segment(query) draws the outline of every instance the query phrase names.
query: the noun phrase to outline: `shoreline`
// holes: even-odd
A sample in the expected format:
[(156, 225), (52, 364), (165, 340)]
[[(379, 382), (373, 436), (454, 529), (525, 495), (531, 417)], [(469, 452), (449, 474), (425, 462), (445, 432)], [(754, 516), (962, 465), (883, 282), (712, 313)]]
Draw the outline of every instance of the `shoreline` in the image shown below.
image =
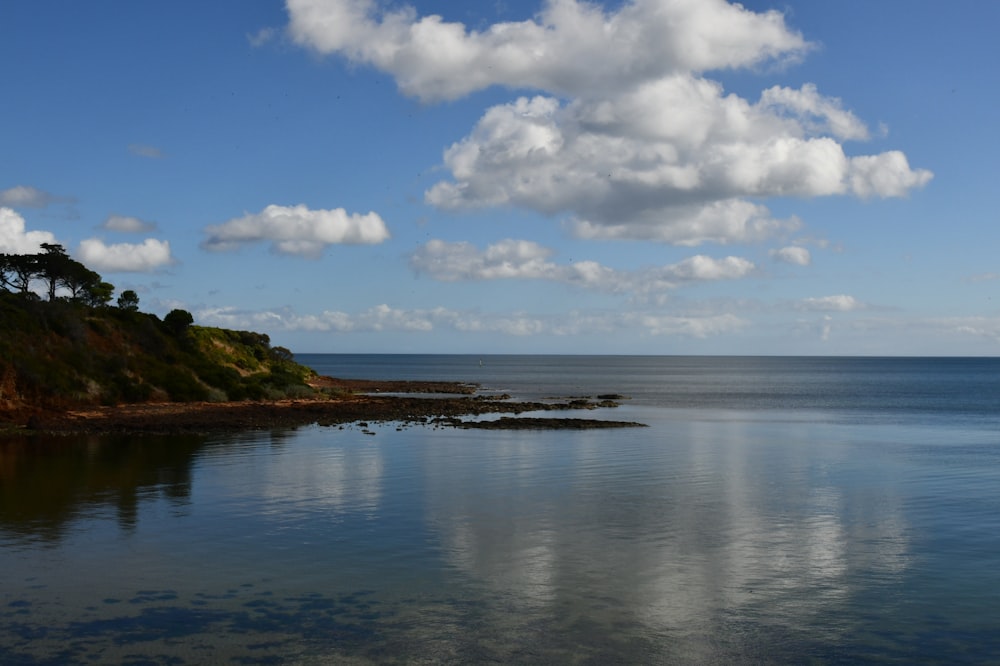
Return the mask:
[[(477, 385), (454, 382), (353, 380), (317, 377), (311, 384), (313, 388), (323, 390), (327, 395), (308, 398), (234, 402), (189, 402), (137, 403), (112, 406), (71, 408), (64, 411), (36, 411), (27, 418), (10, 423), (7, 430), (0, 429), (0, 436), (38, 434), (148, 434), (152, 435), (201, 434), (265, 430), (309, 425), (336, 426), (354, 423), (396, 423), (442, 427), (503, 429), (570, 429), (644, 427), (641, 423), (568, 417), (518, 418), (521, 413), (544, 411), (574, 411), (618, 407), (621, 396), (606, 393), (594, 398), (572, 397), (551, 402), (511, 401), (507, 395), (489, 396), (477, 395)], [(489, 414), (509, 415), (483, 425), (462, 419)]]

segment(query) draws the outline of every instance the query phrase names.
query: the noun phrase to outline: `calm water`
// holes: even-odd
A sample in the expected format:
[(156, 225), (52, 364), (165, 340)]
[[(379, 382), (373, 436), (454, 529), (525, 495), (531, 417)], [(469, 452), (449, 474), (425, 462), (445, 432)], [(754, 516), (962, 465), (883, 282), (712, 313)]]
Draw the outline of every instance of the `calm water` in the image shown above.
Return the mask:
[(0, 443), (0, 663), (595, 663), (1000, 663), (1000, 359), (801, 359), (747, 358), (301, 355), (300, 359), (325, 374), (352, 377), (478, 381), (485, 390), (531, 399), (617, 392), (631, 397), (622, 407), (580, 415), (646, 422), (650, 428), (591, 432), (480, 432), (373, 424), (371, 429), (315, 427), (207, 438), (71, 438)]

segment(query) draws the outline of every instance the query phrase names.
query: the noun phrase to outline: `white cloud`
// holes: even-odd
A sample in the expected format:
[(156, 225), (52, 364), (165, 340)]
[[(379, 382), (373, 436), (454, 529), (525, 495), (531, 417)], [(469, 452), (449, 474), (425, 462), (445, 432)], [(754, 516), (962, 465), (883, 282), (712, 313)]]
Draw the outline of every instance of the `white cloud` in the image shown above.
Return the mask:
[(566, 283), (584, 288), (616, 293), (625, 292), (646, 295), (669, 291), (685, 283), (742, 278), (752, 273), (756, 266), (748, 260), (731, 256), (720, 259), (697, 255), (674, 264), (634, 271), (619, 271), (592, 261), (579, 261), (569, 264), (558, 264), (548, 260), (554, 252), (532, 241), (507, 239), (491, 245), (481, 251), (468, 242), (430, 241), (411, 255), (410, 264), (414, 270), (442, 281), (492, 280), (497, 279), (536, 279)]
[(891, 151), (877, 155), (853, 157), (850, 161), (850, 170), (849, 175), (852, 192), (861, 197), (897, 197), (904, 196), (912, 189), (924, 186), (934, 175), (929, 171), (921, 169), (916, 171), (910, 169), (906, 156), (901, 151)]
[(0, 191), (0, 206), (23, 208), (43, 208), (53, 203), (67, 202), (66, 197), (59, 197), (30, 186), (19, 185)]
[(801, 221), (795, 217), (785, 220), (773, 219), (766, 207), (743, 200), (730, 199), (701, 205), (686, 205), (672, 206), (659, 210), (645, 211), (634, 219), (602, 222), (593, 222), (577, 218), (570, 220), (567, 226), (576, 237), (584, 239), (613, 240), (648, 240), (684, 246), (694, 246), (706, 243), (730, 244), (759, 242), (784, 232), (792, 232), (801, 228)]
[(561, 268), (547, 261), (553, 251), (531, 241), (508, 239), (492, 245), (482, 252), (470, 243), (464, 242), (449, 243), (441, 240), (432, 240), (414, 252), (410, 259), (411, 268), (441, 281), (484, 280), (507, 278), (528, 278), (553, 279)]
[(33, 254), (41, 252), (41, 243), (56, 243), (55, 235), (46, 231), (26, 231), (26, 226), (24, 218), (14, 210), (6, 207), (0, 207), (0, 253), (15, 254)]
[(162, 150), (156, 147), (144, 144), (132, 143), (127, 148), (130, 153), (137, 156), (152, 159), (161, 159), (165, 156)]
[(716, 260), (704, 255), (696, 255), (674, 265), (661, 269), (666, 274), (678, 279), (703, 281), (708, 280), (731, 279), (747, 276), (754, 268), (753, 263), (745, 259), (731, 256), (720, 260)]
[(142, 233), (152, 231), (156, 229), (156, 224), (136, 217), (112, 214), (108, 216), (100, 227), (105, 230), (130, 233)]
[(757, 13), (721, 0), (627, 0), (613, 10), (577, 0), (547, 0), (537, 16), (526, 21), (497, 23), (478, 32), (436, 16), (419, 17), (411, 7), (386, 8), (374, 0), (288, 0), (289, 33), (296, 42), (327, 54), (337, 54), (392, 74), (403, 92), (429, 101), (454, 98), (494, 85), (542, 92), (488, 109), (468, 136), (447, 149), (443, 160), (452, 177), (426, 191), (426, 202), (446, 210), (510, 205), (569, 218), (569, 227), (581, 238), (628, 238), (682, 244), (754, 242), (798, 227), (798, 219), (776, 220), (759, 200), (775, 197), (860, 196), (902, 196), (932, 179), (929, 170), (912, 170), (901, 152), (849, 158), (840, 141), (868, 139), (870, 130), (837, 99), (823, 96), (811, 82), (795, 89), (773, 85), (755, 103), (726, 91), (703, 73), (724, 68), (742, 68), (799, 58), (812, 47), (786, 25), (779, 11)]
[(145, 272), (154, 271), (174, 263), (171, 253), (169, 242), (149, 238), (138, 244), (124, 243), (107, 245), (99, 239), (88, 239), (81, 241), (77, 254), (79, 260), (93, 270), (113, 272)]
[(476, 311), (458, 311), (439, 307), (430, 309), (401, 309), (382, 304), (354, 314), (338, 311), (326, 311), (317, 315), (298, 315), (289, 309), (250, 311), (227, 308), (202, 308), (195, 313), (196, 320), (203, 324), (241, 329), (344, 333), (387, 332), (431, 332), (445, 330), (469, 333), (497, 333), (514, 337), (545, 336), (603, 335), (636, 330), (647, 335), (704, 338), (733, 332), (744, 328), (748, 322), (732, 314), (680, 315), (651, 314), (642, 312), (620, 313), (593, 313), (573, 312), (556, 315), (534, 315), (522, 312), (506, 313), (484, 313)]
[(950, 330), (965, 336), (981, 337), (1000, 342), (1000, 318), (992, 317), (963, 317), (938, 320), (937, 324), (946, 330)]
[(776, 249), (770, 251), (770, 255), (774, 261), (784, 263), (805, 266), (810, 265), (811, 261), (811, 255), (808, 249), (800, 246), (789, 246)]
[(246, 35), (248, 43), (255, 48), (260, 47), (274, 40), (278, 35), (278, 31), (272, 27), (264, 27), (254, 33), (249, 33)]
[(832, 331), (832, 324), (833, 320), (830, 315), (825, 315), (820, 324), (820, 339), (824, 342), (829, 341)]
[(864, 140), (869, 138), (869, 132), (866, 126), (851, 112), (843, 109), (841, 99), (824, 97), (818, 93), (815, 84), (807, 83), (798, 90), (775, 86), (762, 92), (760, 103), (762, 107), (780, 113), (785, 112), (802, 119), (804, 127), (816, 134), (829, 133), (842, 140)]
[(549, 0), (534, 19), (494, 24), (483, 31), (470, 31), (463, 24), (444, 21), (440, 16), (418, 17), (412, 7), (381, 10), (375, 0), (288, 0), (289, 32), (295, 41), (325, 54), (338, 53), (351, 60), (372, 65), (393, 75), (404, 93), (427, 100), (454, 99), (493, 85), (548, 90), (573, 97), (596, 89), (616, 89), (679, 72), (750, 66), (767, 60), (800, 56), (810, 47), (800, 35), (786, 28), (782, 14), (774, 11), (758, 14), (720, 0), (632, 0), (613, 12), (605, 13), (599, 5), (573, 0)]
[(703, 338), (737, 331), (747, 326), (749, 322), (731, 314), (692, 317), (682, 316), (650, 315), (634, 315), (626, 318), (630, 320), (636, 320), (649, 334), (664, 336), (679, 336), (699, 338)]
[(367, 214), (347, 214), (343, 208), (328, 210), (310, 210), (304, 205), (290, 206), (269, 205), (262, 212), (232, 219), (222, 224), (209, 226), (204, 230), (210, 237), (201, 244), (203, 248), (213, 251), (233, 250), (243, 245), (264, 241), (270, 242), (273, 252), (317, 258), (327, 246), (333, 244), (378, 244), (391, 237), (384, 222), (374, 211)]
[(443, 159), (453, 178), (436, 184), (425, 194), (428, 203), (447, 210), (512, 205), (551, 215), (569, 214), (573, 231), (583, 238), (632, 238), (690, 245), (707, 242), (748, 243), (796, 228), (799, 220), (774, 220), (766, 206), (747, 200), (777, 197), (815, 197), (853, 193), (862, 196), (899, 196), (930, 181), (931, 172), (911, 170), (901, 152), (848, 159), (839, 143), (829, 136), (809, 136), (810, 128), (724, 93), (717, 85), (679, 75), (607, 100), (577, 100), (564, 105), (550, 97), (525, 98), (489, 109), (468, 137), (448, 148)]
[(813, 297), (804, 299), (799, 302), (799, 308), (814, 311), (838, 311), (843, 312), (864, 309), (866, 306), (852, 296), (843, 294), (820, 297)]

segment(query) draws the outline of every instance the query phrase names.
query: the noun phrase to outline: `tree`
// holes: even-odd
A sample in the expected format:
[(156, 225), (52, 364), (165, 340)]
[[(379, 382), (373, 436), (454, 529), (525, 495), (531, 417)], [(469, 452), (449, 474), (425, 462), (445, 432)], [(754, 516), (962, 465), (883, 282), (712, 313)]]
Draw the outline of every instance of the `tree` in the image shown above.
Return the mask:
[(193, 316), (187, 311), (179, 309), (173, 309), (163, 318), (163, 323), (172, 334), (179, 337), (193, 322)]
[(62, 285), (66, 276), (74, 270), (74, 264), (82, 265), (70, 258), (67, 254), (63, 246), (59, 244), (41, 243), (41, 248), (46, 252), (35, 255), (38, 271), (37, 276), (47, 283), (48, 301), (54, 301), (57, 287)]
[(39, 275), (38, 255), (3, 255), (3, 266), (0, 270), (4, 284), (23, 294), (28, 294), (31, 282)]
[(11, 255), (4, 253), (0, 253), (0, 287), (6, 290), (14, 289), (14, 282), (13, 284), (14, 274), (13, 265)]
[(59, 285), (69, 290), (71, 300), (87, 300), (88, 292), (102, 283), (101, 275), (87, 268), (81, 263), (73, 261), (68, 267), (68, 270), (64, 273)]
[(83, 302), (92, 307), (99, 307), (106, 306), (112, 299), (115, 288), (113, 284), (106, 282), (100, 280), (100, 276), (94, 273), (97, 277), (96, 283), (91, 283), (85, 286), (82, 296)]
[(117, 302), (118, 308), (125, 311), (134, 312), (139, 310), (139, 297), (135, 291), (131, 290), (124, 290), (119, 296)]
[(115, 293), (115, 286), (109, 282), (101, 282), (98, 274), (98, 280), (87, 284), (75, 299), (93, 308), (98, 308), (103, 307), (111, 302), (111, 298)]

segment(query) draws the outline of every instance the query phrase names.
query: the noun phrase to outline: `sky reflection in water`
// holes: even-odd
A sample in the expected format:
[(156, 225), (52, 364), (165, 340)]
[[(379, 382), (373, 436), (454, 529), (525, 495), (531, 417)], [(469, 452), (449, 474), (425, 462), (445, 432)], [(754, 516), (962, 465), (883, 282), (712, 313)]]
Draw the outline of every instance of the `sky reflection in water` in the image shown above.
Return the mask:
[[(934, 431), (813, 421), (808, 414), (753, 415), (713, 410), (669, 411), (626, 405), (613, 416), (651, 423), (650, 429), (572, 432), (475, 432), (381, 426), (373, 437), (357, 429), (309, 428), (211, 439), (103, 440), (0, 447), (0, 564), (5, 572), (0, 608), (0, 657), (6, 662), (39, 663), (140, 655), (194, 662), (217, 659), (405, 661), (417, 657), (442, 661), (786, 661), (808, 655), (822, 661), (948, 655), (959, 661), (1000, 654), (989, 609), (998, 574), (978, 565), (971, 580), (930, 546), (950, 507), (968, 505), (986, 485), (950, 489), (952, 505), (927, 502), (948, 480), (929, 473), (922, 446), (933, 446)], [(979, 556), (954, 543), (947, 556), (974, 564)], [(975, 475), (962, 464), (951, 475)]]

